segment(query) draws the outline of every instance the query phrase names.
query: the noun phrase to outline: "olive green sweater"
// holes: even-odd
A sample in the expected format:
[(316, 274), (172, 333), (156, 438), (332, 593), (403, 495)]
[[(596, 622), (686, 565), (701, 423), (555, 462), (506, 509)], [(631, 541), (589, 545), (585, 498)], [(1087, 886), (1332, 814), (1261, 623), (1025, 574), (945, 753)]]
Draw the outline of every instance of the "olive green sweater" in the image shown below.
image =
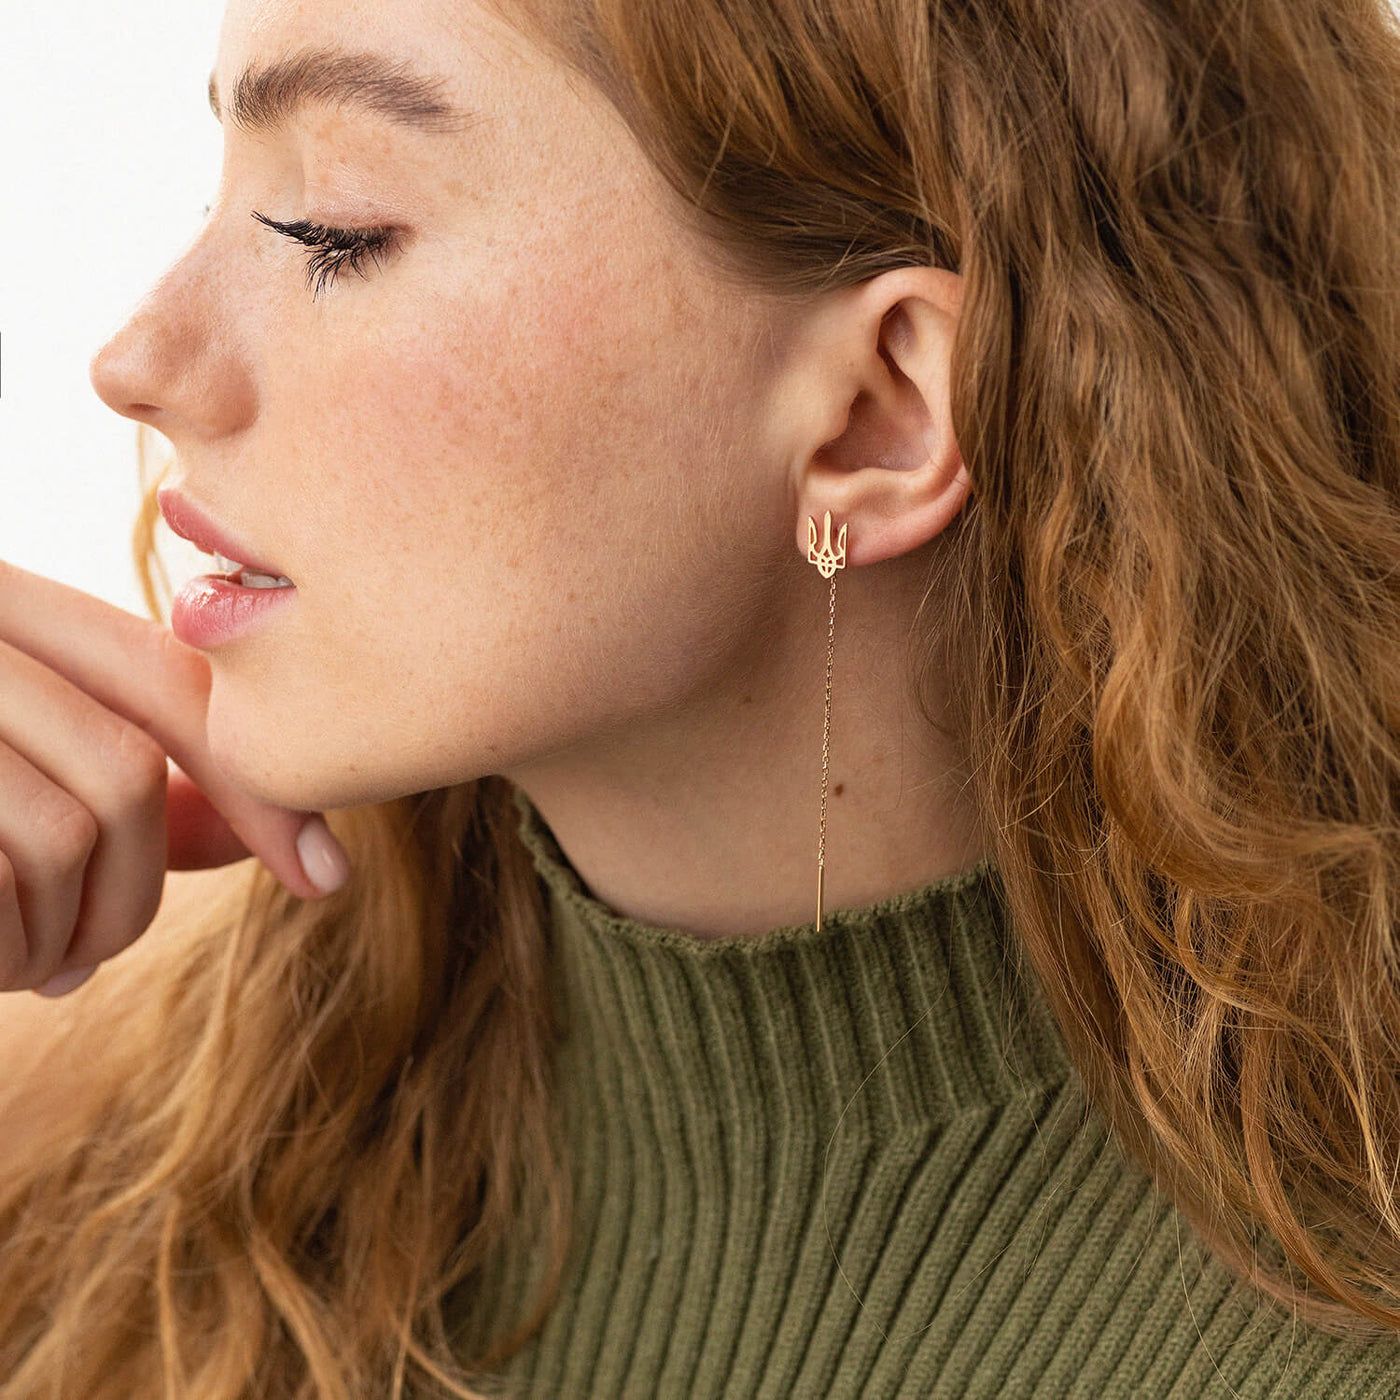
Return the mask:
[[(1086, 1100), (1038, 989), (1015, 969), (996, 867), (988, 860), (916, 891), (755, 938), (705, 941), (617, 916), (589, 894), (536, 809), (518, 793), (522, 832), (548, 892), (559, 1004), (568, 1030), (558, 1067), (576, 1194), (572, 1252), (560, 1295), (541, 1329), (483, 1390), (538, 1400), (773, 1400), (860, 1397), (1083, 1397), (1087, 1400), (1400, 1397), (1400, 1342), (1337, 1340), (1250, 1294), (1201, 1248), (1180, 1215), (1115, 1144)], [(536, 1253), (523, 1245), (487, 1277), (487, 1312), (512, 1319), (538, 1277)]]

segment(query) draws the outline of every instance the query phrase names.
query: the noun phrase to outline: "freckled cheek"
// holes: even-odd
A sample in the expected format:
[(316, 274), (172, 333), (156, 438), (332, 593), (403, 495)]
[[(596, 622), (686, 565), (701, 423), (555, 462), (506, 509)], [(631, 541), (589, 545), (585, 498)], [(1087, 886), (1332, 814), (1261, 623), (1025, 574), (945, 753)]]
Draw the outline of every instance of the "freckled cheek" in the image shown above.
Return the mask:
[(562, 514), (584, 501), (598, 504), (610, 488), (609, 464), (643, 455), (663, 401), (654, 360), (635, 354), (636, 337), (626, 301), (600, 302), (572, 279), (534, 276), (525, 281), (495, 283), (502, 290), (488, 301), (458, 300), (452, 319), (402, 343), (392, 375), (398, 390), (385, 408), (391, 439), (408, 443), (428, 436), (443, 449), (442, 460), (453, 473), (469, 472), (480, 500), (503, 492), (507, 500)]
[[(352, 608), (374, 608), (376, 628), (416, 598), (454, 596), (482, 587), (531, 591), (568, 571), (573, 578), (605, 567), (630, 519), (642, 530), (636, 507), (649, 493), (644, 473), (665, 467), (650, 438), (657, 412), (653, 369), (634, 351), (636, 337), (611, 304), (588, 303), (573, 293), (531, 303), (526, 285), (497, 282), (500, 291), (489, 300), (448, 293), (435, 320), (424, 314), (330, 342), (324, 359), (306, 368), (322, 387), (303, 381), (301, 408), (288, 404), (289, 425), (315, 501), (312, 575), (325, 579), (329, 598), (354, 585)], [(399, 569), (390, 594), (386, 575), (362, 568), (366, 559), (412, 561), (411, 573)]]

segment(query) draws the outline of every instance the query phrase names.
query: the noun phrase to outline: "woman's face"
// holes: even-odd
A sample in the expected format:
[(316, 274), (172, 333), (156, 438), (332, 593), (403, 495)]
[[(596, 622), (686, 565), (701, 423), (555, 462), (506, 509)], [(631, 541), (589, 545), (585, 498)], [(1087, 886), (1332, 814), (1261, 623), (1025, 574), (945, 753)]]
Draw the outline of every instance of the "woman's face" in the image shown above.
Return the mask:
[[(210, 742), (216, 758), (254, 794), (305, 810), (352, 805), (520, 768), (675, 717), (764, 644), (752, 616), (769, 608), (782, 560), (815, 576), (795, 550), (792, 484), (766, 437), (764, 403), (785, 316), (777, 305), (716, 278), (689, 239), (669, 193), (605, 102), (513, 30), (466, 0), (229, 0), (214, 71), (226, 145), (219, 194), (199, 234), (92, 362), (93, 385), (111, 408), (156, 427), (176, 449), (171, 483), (296, 584), (296, 594), (256, 631), (211, 649)], [(352, 49), (431, 76), (438, 99), (468, 114), (416, 126), (352, 101), (317, 100), (285, 112), (285, 72), (253, 115), (277, 119), (245, 131), (234, 124), (241, 77), (323, 49)], [(306, 268), (314, 252), (252, 217), (397, 231), (385, 251), (312, 290)], [(360, 95), (387, 91), (360, 69)], [(311, 62), (312, 93), (326, 88)]]

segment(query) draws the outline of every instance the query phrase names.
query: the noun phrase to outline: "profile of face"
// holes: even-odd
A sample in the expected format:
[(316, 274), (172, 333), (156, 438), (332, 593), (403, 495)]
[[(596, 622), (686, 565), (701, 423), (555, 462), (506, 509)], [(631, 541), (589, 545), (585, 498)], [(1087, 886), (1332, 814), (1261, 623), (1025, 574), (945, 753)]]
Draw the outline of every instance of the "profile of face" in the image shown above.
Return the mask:
[[(958, 278), (929, 269), (886, 274), (875, 287), (816, 300), (780, 299), (721, 274), (701, 249), (673, 194), (602, 96), (521, 33), (472, 0), (229, 0), (214, 68), (225, 154), (218, 194), (201, 229), (92, 361), (92, 385), (115, 411), (151, 424), (173, 444), (178, 469), (168, 480), (297, 587), (261, 628), (210, 650), (209, 746), (242, 786), (269, 802), (311, 810), (356, 805), (502, 772), (546, 798), (550, 773), (627, 771), (657, 798), (699, 761), (728, 788), (757, 756), (802, 747), (804, 780), (819, 761), (827, 586), (805, 558), (808, 515), (852, 520), (848, 566), (900, 556), (935, 535), (960, 507), (968, 483), (927, 386), (944, 376)], [(310, 56), (347, 47), (422, 76), (416, 119), (385, 112), (387, 86), (360, 61), (347, 99)], [(892, 575), (862, 603), (848, 584), (847, 666), (864, 637), (867, 678), (882, 676)], [(353, 259), (308, 248), (273, 225), (302, 219), (340, 229), (389, 231), (382, 247)], [(867, 365), (910, 361), (885, 386), (861, 384)], [(313, 79), (309, 101), (286, 102), (296, 65)], [(854, 472), (832, 444), (863, 450), (871, 466)]]

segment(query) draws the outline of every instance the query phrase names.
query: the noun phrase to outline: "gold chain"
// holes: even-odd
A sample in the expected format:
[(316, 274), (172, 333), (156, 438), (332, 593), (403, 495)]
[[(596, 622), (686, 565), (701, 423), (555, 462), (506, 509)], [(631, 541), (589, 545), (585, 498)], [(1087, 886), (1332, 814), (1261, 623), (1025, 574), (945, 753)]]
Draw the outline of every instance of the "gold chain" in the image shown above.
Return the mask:
[(818, 930), (822, 925), (822, 908), (827, 792), (829, 771), (829, 747), (834, 649), (834, 626), (836, 591), (836, 575), (833, 571), (830, 582), (829, 626), (825, 691), (819, 848), (817, 909), (815, 925)]
[(831, 536), (831, 514), (829, 510), (824, 512), (821, 542), (818, 546), (816, 520), (808, 516), (808, 562), (815, 564), (822, 575), (830, 579), (829, 623), (825, 693), (817, 893), (816, 928), (821, 929), (823, 907), (825, 835), (829, 763), (830, 715), (831, 710), (836, 588), (836, 571), (845, 567), (847, 524), (841, 525), (834, 548)]

